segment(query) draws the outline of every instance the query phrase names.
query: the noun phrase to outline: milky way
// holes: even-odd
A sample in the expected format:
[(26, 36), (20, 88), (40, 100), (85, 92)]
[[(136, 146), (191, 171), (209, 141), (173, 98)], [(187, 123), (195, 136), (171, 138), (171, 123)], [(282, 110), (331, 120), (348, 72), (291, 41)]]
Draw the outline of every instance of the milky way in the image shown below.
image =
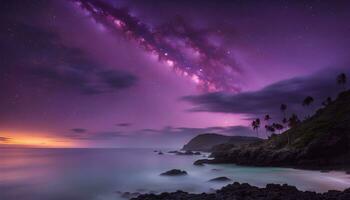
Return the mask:
[[(350, 50), (349, 29), (350, 1), (318, 1), (303, 0), (265, 1), (219, 0), (215, 1), (195, 0), (149, 0), (145, 1), (131, 0), (76, 0), (54, 1), (11, 0), (1, 2), (0, 13), (0, 98), (0, 146), (30, 144), (34, 146), (77, 147), (139, 147), (172, 147), (177, 148), (198, 133), (209, 132), (226, 134), (251, 135), (250, 120), (270, 114), (272, 123), (281, 119), (280, 103), (288, 105), (287, 114), (297, 113), (300, 118), (319, 107), (328, 96), (333, 98), (340, 89), (336, 83), (336, 75), (343, 72), (350, 76)], [(306, 96), (311, 96), (316, 100), (308, 110), (301, 103)], [(244, 127), (239, 129), (230, 129), (235, 126)]]
[(198, 30), (187, 24), (185, 20), (178, 16), (174, 20), (164, 24), (155, 28), (151, 28), (144, 23), (139, 19), (130, 15), (128, 9), (116, 8), (106, 3), (97, 0), (73, 0), (78, 8), (83, 10), (86, 14), (92, 18), (97, 25), (112, 32), (121, 32), (129, 41), (134, 41), (151, 56), (156, 58), (166, 66), (173, 70), (176, 74), (187, 77), (197, 84), (198, 88), (205, 91), (216, 91), (220, 90), (236, 92), (241, 91), (236, 79), (241, 71), (232, 56), (232, 52), (228, 49), (216, 44), (214, 37), (209, 36), (222, 36), (221, 30), (210, 29)]

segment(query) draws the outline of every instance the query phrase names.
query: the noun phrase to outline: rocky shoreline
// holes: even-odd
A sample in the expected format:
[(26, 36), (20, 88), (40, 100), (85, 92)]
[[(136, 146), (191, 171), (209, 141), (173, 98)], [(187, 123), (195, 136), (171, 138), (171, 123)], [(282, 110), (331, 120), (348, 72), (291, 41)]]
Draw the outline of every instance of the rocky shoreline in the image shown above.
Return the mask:
[[(350, 138), (349, 134), (350, 128), (350, 90), (340, 94), (336, 100), (324, 108), (318, 110), (314, 115), (295, 126), (278, 135), (272, 135), (266, 140), (245, 144), (237, 145), (230, 143), (224, 143), (212, 147), (211, 159), (203, 159), (195, 161), (194, 165), (200, 166), (206, 164), (231, 163), (249, 166), (262, 166), (285, 167), (320, 170), (325, 173), (329, 170), (342, 170), (350, 173)], [(143, 194), (131, 200), (350, 200), (350, 188), (343, 191), (336, 191), (332, 190), (324, 193), (319, 193), (307, 191), (300, 191), (296, 187), (287, 185), (269, 184), (264, 188), (259, 188), (245, 183), (241, 184), (236, 182), (211, 193), (194, 194), (180, 191), (170, 193), (152, 194)], [(189, 146), (199, 146), (204, 143), (198, 139), (192, 141)], [(209, 181), (229, 181), (228, 177), (218, 177)]]
[(269, 184), (264, 188), (260, 188), (244, 183), (242, 184), (235, 182), (224, 187), (218, 190), (214, 193), (209, 193), (193, 194), (181, 191), (174, 192), (170, 193), (152, 194), (144, 194), (130, 200), (350, 200), (350, 188), (343, 191), (336, 191), (332, 190), (325, 193), (319, 193), (307, 191), (299, 191), (296, 187), (287, 185)]
[(320, 170), (343, 170), (348, 171), (350, 168), (350, 110), (350, 90), (340, 94), (336, 100), (325, 107), (320, 109), (312, 116), (306, 119), (295, 126), (278, 135), (272, 135), (266, 140), (244, 145), (237, 147), (230, 144), (222, 144), (215, 147), (212, 153), (213, 160), (199, 160), (194, 163), (196, 165), (202, 165), (205, 163), (232, 163), (240, 165), (253, 166), (263, 166), (286, 167)]
[(234, 164), (244, 166), (269, 167), (283, 167), (299, 169), (318, 170), (325, 171), (329, 171), (333, 170), (350, 172), (349, 162), (350, 154), (345, 154), (338, 156), (334, 156), (334, 158), (326, 157), (321, 158), (319, 157), (316, 158), (308, 157), (308, 155), (301, 151), (285, 150), (276, 151), (262, 148), (248, 148), (244, 149), (233, 149), (229, 152), (213, 152), (211, 156), (214, 159), (202, 159), (196, 160), (193, 164), (197, 166), (201, 166), (205, 164)]

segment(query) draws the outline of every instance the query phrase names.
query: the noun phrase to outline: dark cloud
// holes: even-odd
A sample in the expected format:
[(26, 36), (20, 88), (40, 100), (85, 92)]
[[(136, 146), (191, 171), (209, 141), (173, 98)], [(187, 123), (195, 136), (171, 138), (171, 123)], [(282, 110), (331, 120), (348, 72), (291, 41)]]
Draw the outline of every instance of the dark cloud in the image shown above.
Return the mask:
[(116, 125), (116, 126), (123, 127), (128, 127), (132, 125), (131, 123), (119, 123), (117, 124)]
[(63, 135), (66, 138), (80, 140), (108, 140), (120, 137), (124, 137), (127, 136), (126, 134), (118, 131), (110, 131), (92, 132), (88, 132), (86, 131), (88, 130), (84, 129), (76, 128), (78, 129), (73, 129), (71, 130), (75, 133), (67, 133)]
[(90, 70), (73, 66), (68, 65), (66, 66), (62, 66), (55, 68), (39, 67), (30, 69), (30, 73), (40, 80), (45, 80), (45, 86), (51, 88), (63, 88), (76, 89), (82, 93), (87, 95), (94, 94), (109, 93), (121, 89), (128, 88), (132, 86), (136, 83), (137, 79), (134, 75), (122, 71), (110, 70), (104, 70), (97, 67), (90, 67)]
[(214, 133), (235, 136), (233, 135), (246, 136), (254, 136), (255, 134), (249, 127), (243, 126), (212, 127), (201, 128), (179, 127), (175, 127), (167, 126), (161, 129), (144, 129), (137, 131), (128, 132), (114, 131), (109, 131), (89, 132), (85, 129), (77, 128), (71, 130), (72, 132), (67, 133), (61, 136), (70, 139), (78, 140), (105, 141), (119, 139), (131, 139), (132, 141), (142, 139), (152, 140), (162, 142), (160, 141), (165, 141), (169, 142), (174, 141), (179, 141), (178, 144), (182, 144), (186, 141), (197, 135), (207, 133)]
[[(350, 69), (339, 69), (337, 70), (329, 70), (320, 72), (311, 76), (294, 78), (278, 82), (270, 85), (260, 90), (251, 92), (244, 92), (237, 94), (231, 94), (219, 92), (195, 96), (187, 96), (182, 98), (182, 100), (189, 102), (195, 107), (190, 110), (196, 112), (215, 112), (222, 113), (245, 114), (249, 116), (260, 116), (266, 114), (280, 117), (281, 113), (279, 109), (282, 103), (287, 104), (288, 107), (287, 112), (291, 114), (292, 113), (304, 114), (321, 106), (321, 102), (325, 100), (329, 96), (334, 97), (341, 89), (336, 83), (336, 75), (345, 70), (350, 75)], [(315, 101), (310, 109), (303, 107), (302, 102), (306, 96), (310, 96), (314, 97)]]
[[(2, 80), (14, 79), (24, 81), (33, 87), (45, 88), (49, 90), (68, 90), (77, 91), (83, 94), (94, 94), (109, 93), (136, 85), (137, 77), (129, 72), (117, 70), (110, 70), (90, 58), (91, 57), (79, 49), (63, 45), (58, 35), (50, 31), (40, 27), (27, 24), (13, 20), (9, 20), (3, 23), (5, 28), (0, 33), (0, 40), (2, 44), (0, 47), (0, 51), (3, 56), (0, 72), (4, 76)], [(16, 83), (11, 86), (15, 87)]]
[(75, 128), (70, 130), (76, 133), (83, 133), (87, 132), (87, 129), (79, 128)]
[(112, 88), (117, 89), (127, 88), (133, 86), (137, 80), (137, 78), (133, 75), (125, 72), (119, 71), (114, 71), (110, 70), (108, 71), (101, 71), (99, 75), (102, 80), (108, 85)]
[(237, 126), (215, 127), (198, 128), (184, 127), (175, 127), (167, 126), (162, 129), (143, 129), (136, 135), (142, 134), (151, 135), (155, 135), (169, 137), (173, 136), (176, 137), (191, 136), (191, 137), (195, 136), (199, 134), (210, 133), (214, 133), (228, 135), (232, 135), (250, 136), (255, 134), (249, 127), (243, 126)]

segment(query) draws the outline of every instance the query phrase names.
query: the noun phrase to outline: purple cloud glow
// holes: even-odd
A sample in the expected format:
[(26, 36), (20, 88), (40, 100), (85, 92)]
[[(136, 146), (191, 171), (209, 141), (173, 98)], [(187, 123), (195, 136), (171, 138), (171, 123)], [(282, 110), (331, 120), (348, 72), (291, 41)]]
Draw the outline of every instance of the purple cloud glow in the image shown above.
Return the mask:
[[(292, 112), (300, 110), (297, 105), (303, 96), (310, 93), (320, 99), (337, 86), (331, 85), (333, 75), (341, 71), (348, 71), (350, 44), (348, 37), (350, 30), (348, 24), (350, 6), (348, 2), (284, 1), (268, 4), (258, 1), (251, 2), (169, 1), (152, 0), (148, 1), (71, 0), (63, 1), (40, 1), (35, 4), (28, 0), (20, 1), (16, 0), (2, 3), (0, 40), (1, 44), (0, 91), (0, 137), (9, 138), (20, 136), (53, 138), (62, 141), (70, 141), (77, 146), (101, 147), (130, 146), (135, 142), (136, 146), (157, 146), (157, 142), (176, 146), (193, 135), (212, 127), (249, 126), (247, 118), (267, 112), (274, 112), (276, 103), (287, 100)], [(165, 127), (186, 127), (186, 134), (165, 134)], [(144, 133), (144, 129), (157, 130), (155, 135)], [(333, 71), (329, 76), (319, 75), (319, 71)], [(138, 133), (145, 139), (136, 142)], [(172, 128), (170, 132), (179, 132), (178, 128)], [(187, 112), (192, 109), (202, 112)], [(187, 95), (186, 101), (180, 100)], [(220, 132), (217, 128), (210, 131)], [(224, 134), (235, 134), (229, 131)], [(288, 99), (281, 98), (290, 95)]]

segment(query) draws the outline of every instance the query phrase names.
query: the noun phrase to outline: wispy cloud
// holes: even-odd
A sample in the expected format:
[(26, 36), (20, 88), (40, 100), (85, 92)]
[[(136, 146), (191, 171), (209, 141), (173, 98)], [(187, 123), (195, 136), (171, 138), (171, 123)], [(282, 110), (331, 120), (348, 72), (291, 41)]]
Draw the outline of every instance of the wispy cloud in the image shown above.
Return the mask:
[(143, 129), (138, 132), (138, 135), (141, 134), (157, 136), (179, 136), (177, 137), (186, 136), (195, 136), (199, 134), (209, 133), (213, 133), (229, 135), (240, 135), (245, 136), (254, 135), (254, 133), (249, 127), (243, 126), (227, 126), (219, 127), (221, 126), (215, 127), (196, 128), (186, 127), (175, 127), (167, 126), (161, 129)]
[(87, 129), (79, 128), (74, 128), (70, 130), (76, 133), (83, 133), (87, 132)]
[(0, 142), (2, 143), (6, 143), (10, 141), (11, 139), (12, 138), (4, 137), (0, 137)]
[(128, 127), (132, 125), (131, 123), (117, 123), (116, 126), (123, 127)]
[(191, 103), (194, 107), (189, 111), (196, 112), (215, 112), (222, 113), (245, 114), (251, 117), (259, 116), (267, 114), (278, 116), (282, 115), (279, 109), (282, 103), (287, 104), (288, 108), (288, 113), (302, 113), (311, 111), (302, 106), (303, 99), (307, 96), (311, 96), (315, 98), (314, 107), (320, 107), (322, 102), (329, 96), (333, 97), (340, 91), (340, 87), (336, 83), (336, 76), (341, 72), (346, 72), (350, 75), (350, 69), (335, 69), (320, 72), (311, 76), (299, 77), (281, 81), (267, 86), (260, 90), (251, 92), (244, 92), (237, 94), (230, 94), (221, 92), (202, 94), (204, 95), (189, 96), (183, 97), (182, 100)]
[[(1, 46), (0, 51), (4, 53), (3, 56), (7, 58), (2, 65), (0, 72), (4, 74), (11, 74), (16, 73), (15, 75), (20, 78), (37, 87), (46, 88), (52, 90), (77, 91), (83, 94), (89, 95), (94, 94), (110, 93), (134, 86), (138, 80), (136, 76), (126, 71), (108, 69), (106, 66), (103, 66), (80, 49), (66, 46), (62, 44), (61, 40), (58, 34), (49, 31), (37, 26), (29, 25), (22, 23), (16, 23), (10, 20), (5, 25), (11, 31), (0, 35)], [(16, 67), (16, 71), (11, 70)]]

